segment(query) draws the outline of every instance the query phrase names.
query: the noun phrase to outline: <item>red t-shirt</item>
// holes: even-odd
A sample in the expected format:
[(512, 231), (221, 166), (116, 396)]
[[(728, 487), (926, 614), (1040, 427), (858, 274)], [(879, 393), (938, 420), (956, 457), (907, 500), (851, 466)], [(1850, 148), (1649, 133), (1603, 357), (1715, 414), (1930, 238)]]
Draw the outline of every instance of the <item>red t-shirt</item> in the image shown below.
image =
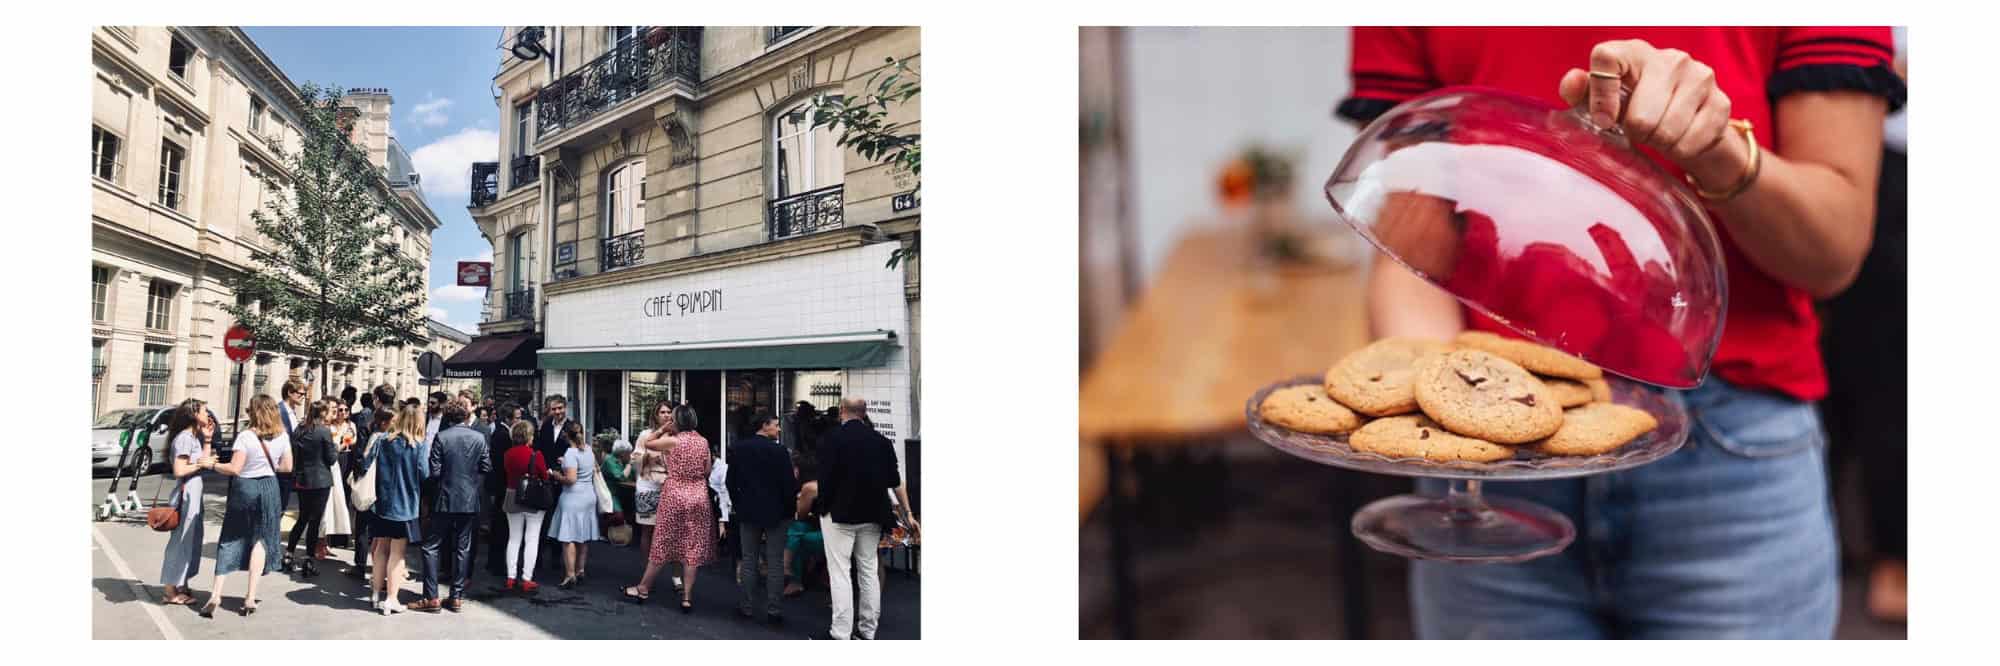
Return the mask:
[(516, 445), (509, 448), (503, 456), (503, 464), (506, 475), (506, 484), (508, 488), (518, 490), (521, 479), (524, 475), (532, 474), (539, 479), (546, 479), (548, 474), (544, 458), (539, 451), (528, 445)]
[[(1714, 69), (1717, 84), (1732, 102), (1732, 117), (1750, 120), (1761, 147), (1783, 155), (1773, 117), (1773, 100), (1793, 92), (1850, 89), (1884, 95), (1893, 109), (1903, 105), (1905, 89), (1889, 64), (1894, 60), (1891, 32), (1888, 27), (1608, 28), (1357, 28), (1353, 29), (1352, 96), (1338, 108), (1338, 114), (1365, 123), (1397, 104), (1439, 87), (1469, 85), (1501, 89), (1561, 104), (1557, 83), (1570, 68), (1588, 69), (1591, 47), (1603, 41), (1640, 38), (1658, 48), (1677, 48)], [(1819, 325), (1808, 292), (1780, 282), (1753, 265), (1739, 250), (1717, 218), (1729, 286), (1725, 327), (1711, 366), (1713, 374), (1740, 386), (1775, 390), (1802, 400), (1818, 400), (1828, 392), (1825, 371), (1818, 349)], [(1468, 326), (1512, 336), (1506, 327), (1467, 308)], [(1670, 163), (1648, 151), (1675, 178), (1682, 173)]]

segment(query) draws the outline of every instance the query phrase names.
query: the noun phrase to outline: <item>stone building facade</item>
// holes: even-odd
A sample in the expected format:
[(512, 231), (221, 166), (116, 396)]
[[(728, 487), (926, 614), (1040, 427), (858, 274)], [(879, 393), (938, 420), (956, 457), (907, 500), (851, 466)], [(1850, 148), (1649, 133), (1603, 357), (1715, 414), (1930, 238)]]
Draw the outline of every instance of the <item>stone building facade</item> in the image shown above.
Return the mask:
[[(843, 395), (868, 398), (875, 426), (901, 445), (918, 437), (920, 284), (917, 262), (885, 266), (889, 253), (914, 241), (921, 225), (915, 178), (836, 146), (834, 131), (810, 129), (810, 102), (816, 93), (864, 96), (868, 77), (894, 58), (921, 72), (918, 28), (810, 27), (527, 27), (505, 28), (506, 55), (493, 82), (499, 94), (501, 161), (474, 165), (471, 214), (494, 248), (493, 282), (480, 332), (466, 352), (487, 364), (454, 363), (453, 371), (484, 378), (526, 395), (565, 394), (587, 427), (635, 438), (654, 402), (664, 398), (696, 405), (711, 441), (725, 443), (754, 410), (786, 416), (788, 440), (795, 435), (789, 415), (802, 401), (822, 410)], [(891, 110), (890, 120), (919, 133), (919, 99)]]
[[(222, 336), (235, 321), (220, 308), (236, 299), (225, 283), (233, 276), (253, 267), (251, 252), (263, 242), (249, 215), (269, 197), (263, 175), (285, 176), (279, 152), (299, 149), (302, 112), (298, 89), (241, 29), (227, 27), (103, 26), (92, 30), (92, 400), (95, 413), (132, 406), (173, 404), (190, 396), (208, 401), (220, 417), (234, 408), (229, 388), (238, 368), (222, 352)], [(343, 103), (359, 112), (356, 137), (383, 172), (379, 185), (390, 197), (394, 242), (429, 269), (431, 234), (440, 223), (425, 203), (406, 152), (387, 133), (392, 96), (384, 89), (355, 89)], [(333, 360), (331, 369), (286, 350), (265, 350), (243, 368), (244, 396), (274, 392), (288, 376), (319, 378), (330, 371), (333, 389), (386, 382), (411, 392), (417, 389), (416, 346), (369, 349)]]

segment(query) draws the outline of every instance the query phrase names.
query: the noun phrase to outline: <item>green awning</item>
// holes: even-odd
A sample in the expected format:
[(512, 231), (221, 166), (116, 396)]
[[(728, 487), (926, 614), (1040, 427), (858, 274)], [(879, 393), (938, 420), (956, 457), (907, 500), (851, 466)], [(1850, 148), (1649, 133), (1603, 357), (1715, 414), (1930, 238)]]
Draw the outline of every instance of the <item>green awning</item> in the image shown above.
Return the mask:
[(882, 331), (863, 334), (729, 341), (688, 345), (680, 344), (637, 346), (627, 348), (543, 349), (539, 352), (540, 368), (547, 370), (690, 370), (848, 368), (878, 367), (886, 363), (891, 352), (897, 345), (893, 332)]

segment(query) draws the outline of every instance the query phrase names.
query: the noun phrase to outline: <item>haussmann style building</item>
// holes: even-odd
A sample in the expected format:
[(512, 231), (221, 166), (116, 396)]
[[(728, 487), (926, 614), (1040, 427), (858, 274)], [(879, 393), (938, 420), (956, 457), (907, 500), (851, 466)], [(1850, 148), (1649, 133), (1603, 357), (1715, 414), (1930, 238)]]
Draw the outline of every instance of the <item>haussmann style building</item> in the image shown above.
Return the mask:
[[(304, 108), (296, 86), (241, 29), (227, 27), (103, 26), (92, 30), (92, 305), (92, 400), (96, 414), (124, 408), (173, 404), (190, 397), (204, 399), (223, 420), (237, 411), (230, 390), (237, 368), (223, 353), (222, 338), (234, 321), (221, 307), (237, 298), (226, 285), (230, 278), (252, 268), (251, 253), (264, 242), (249, 215), (273, 195), (263, 176), (286, 177), (280, 151), (298, 151)], [(440, 222), (425, 202), (407, 152), (388, 134), (392, 96), (383, 88), (351, 89), (341, 106), (354, 120), (353, 139), (381, 170), (378, 185), (389, 204), (393, 242), (428, 269), (432, 234)], [(317, 379), (330, 372), (332, 389), (388, 383), (410, 396), (421, 388), (414, 359), (438, 340), (427, 330), (427, 343), (367, 349), (333, 358), (330, 369), (297, 350), (261, 350), (244, 370), (243, 396), (272, 393), (289, 377)]]
[[(835, 131), (811, 128), (810, 103), (816, 93), (860, 97), (868, 77), (896, 58), (919, 72), (919, 29), (838, 27), (527, 27), (506, 28), (497, 77), (502, 160), (474, 165), (470, 213), (493, 247), (492, 282), (478, 336), (447, 363), (449, 377), (478, 379), (488, 394), (520, 400), (562, 393), (590, 432), (634, 438), (662, 398), (691, 404), (701, 416), (699, 431), (721, 446), (740, 435), (752, 412), (767, 409), (785, 419), (788, 440), (796, 434), (789, 416), (801, 401), (823, 411), (844, 396), (866, 398), (874, 426), (898, 445), (907, 468), (919, 433), (920, 286), (917, 261), (886, 265), (893, 251), (914, 241), (921, 225), (915, 178), (837, 146)], [(917, 99), (888, 117), (920, 132)]]

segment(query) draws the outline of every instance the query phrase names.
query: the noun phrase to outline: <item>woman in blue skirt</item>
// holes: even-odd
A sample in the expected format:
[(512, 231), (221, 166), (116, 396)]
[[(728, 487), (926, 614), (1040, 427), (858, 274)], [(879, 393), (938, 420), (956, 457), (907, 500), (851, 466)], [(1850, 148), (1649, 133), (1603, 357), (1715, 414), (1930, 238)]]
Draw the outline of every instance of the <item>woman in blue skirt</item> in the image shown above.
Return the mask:
[(268, 395), (258, 395), (251, 400), (248, 407), (249, 427), (236, 438), (230, 463), (218, 465), (211, 459), (206, 466), (234, 478), (230, 485), (217, 553), (215, 588), (199, 615), (210, 619), (219, 604), (229, 573), (248, 571), (248, 583), (240, 614), (247, 617), (256, 611), (256, 586), (262, 574), (276, 572), (278, 561), (271, 555), (278, 552), (281, 510), (277, 475), (290, 472), (292, 468), (289, 444), (275, 399)]
[(586, 441), (580, 425), (572, 420), (562, 431), (562, 440), (568, 447), (561, 459), (561, 473), (557, 478), (565, 485), (551, 519), (550, 535), (562, 545), (566, 576), (558, 587), (568, 590), (583, 578), (587, 560), (587, 543), (601, 539), (598, 518), (598, 498), (594, 484), (597, 467), (595, 460), (585, 445)]

